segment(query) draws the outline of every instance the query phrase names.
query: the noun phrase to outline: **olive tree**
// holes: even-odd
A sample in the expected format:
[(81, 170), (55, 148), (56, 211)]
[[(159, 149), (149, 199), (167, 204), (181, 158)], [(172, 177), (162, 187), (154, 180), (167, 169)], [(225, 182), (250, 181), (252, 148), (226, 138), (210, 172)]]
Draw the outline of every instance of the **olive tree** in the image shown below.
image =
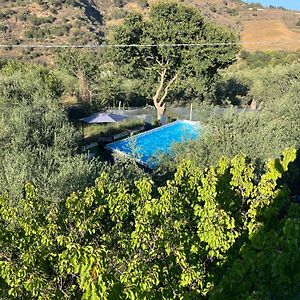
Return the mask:
[(0, 194), (10, 194), (10, 198), (16, 200), (23, 192), (24, 183), (30, 181), (41, 191), (41, 195), (49, 197), (53, 200), (57, 200), (75, 190), (84, 188), (93, 182), (96, 177), (98, 167), (94, 164), (87, 161), (85, 157), (78, 155), (78, 150), (80, 135), (68, 121), (68, 117), (60, 102), (60, 97), (63, 91), (62, 83), (49, 68), (28, 64), (7, 63), (0, 70)]

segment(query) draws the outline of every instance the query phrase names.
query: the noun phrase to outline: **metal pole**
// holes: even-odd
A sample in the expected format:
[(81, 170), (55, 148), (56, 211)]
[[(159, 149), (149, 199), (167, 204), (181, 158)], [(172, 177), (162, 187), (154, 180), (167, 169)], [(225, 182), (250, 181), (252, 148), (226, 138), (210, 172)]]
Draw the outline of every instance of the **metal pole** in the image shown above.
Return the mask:
[(193, 109), (193, 105), (191, 102), (190, 111), (190, 121), (192, 121), (192, 113)]

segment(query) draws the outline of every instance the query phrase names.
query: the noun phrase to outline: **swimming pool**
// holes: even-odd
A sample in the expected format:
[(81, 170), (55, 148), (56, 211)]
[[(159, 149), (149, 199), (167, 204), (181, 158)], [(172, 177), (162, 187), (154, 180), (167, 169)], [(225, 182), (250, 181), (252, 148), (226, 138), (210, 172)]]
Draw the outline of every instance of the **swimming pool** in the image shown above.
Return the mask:
[(135, 158), (140, 163), (151, 168), (155, 168), (159, 163), (159, 154), (172, 154), (172, 145), (177, 142), (184, 142), (197, 139), (199, 135), (201, 127), (198, 122), (184, 121), (175, 121), (175, 122), (159, 127), (126, 139), (108, 144), (106, 148), (112, 151)]

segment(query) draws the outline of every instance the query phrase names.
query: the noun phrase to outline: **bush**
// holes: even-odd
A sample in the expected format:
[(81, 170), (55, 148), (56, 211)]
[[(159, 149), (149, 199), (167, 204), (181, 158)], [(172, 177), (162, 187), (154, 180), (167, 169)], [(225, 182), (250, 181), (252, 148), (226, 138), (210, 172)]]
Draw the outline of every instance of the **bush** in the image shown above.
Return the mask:
[(109, 17), (111, 18), (109, 19), (120, 19), (125, 18), (128, 13), (126, 13), (128, 12), (122, 9), (116, 8), (112, 10)]
[(114, 3), (116, 7), (121, 8), (125, 5), (124, 4), (123, 0), (114, 0)]
[[(188, 146), (180, 147), (179, 151), (178, 162), (172, 162), (176, 165), (183, 157), (190, 157), (195, 160), (202, 166), (207, 166), (218, 160), (220, 156), (225, 155), (230, 158), (237, 153), (241, 152), (252, 159), (257, 161), (258, 164), (272, 157), (276, 157), (285, 147), (295, 147), (300, 150), (300, 129), (299, 125), (300, 105), (300, 87), (299, 83), (300, 77), (300, 68), (297, 64), (286, 66), (266, 67), (262, 69), (235, 71), (224, 80), (224, 86), (219, 87), (224, 98), (228, 97), (232, 100), (244, 100), (244, 103), (250, 102), (254, 100), (258, 103), (259, 111), (247, 111), (232, 109), (227, 109), (223, 110), (216, 108), (211, 112), (211, 108), (201, 107), (198, 118), (206, 128), (198, 142), (191, 142), (189, 149)], [(299, 177), (294, 176), (294, 186), (300, 186)], [(203, 115), (206, 109), (209, 111), (208, 116)], [(300, 167), (298, 165), (298, 171), (294, 171), (299, 173)], [(239, 90), (239, 95), (235, 94)], [(239, 104), (237, 101), (233, 104)]]
[(43, 11), (47, 11), (49, 9), (49, 5), (47, 3), (43, 3), (42, 5), (41, 3), (41, 8)]
[(85, 22), (81, 20), (76, 19), (74, 22), (74, 27), (77, 29), (81, 29), (82, 26), (84, 26)]
[[(105, 172), (101, 172), (94, 186), (88, 188), (83, 192), (74, 192), (67, 198), (62, 198), (54, 204), (50, 197), (43, 197), (32, 184), (26, 184), (21, 195), (15, 203), (7, 194), (0, 196), (0, 239), (2, 256), (6, 259), (0, 264), (1, 287), (0, 298), (31, 299), (51, 299), (54, 294), (57, 299), (256, 299), (294, 299), (299, 289), (299, 269), (300, 257), (296, 250), (300, 247), (299, 235), (300, 207), (289, 200), (286, 189), (279, 187), (276, 182), (287, 170), (290, 162), (295, 159), (295, 150), (284, 151), (283, 157), (267, 163), (267, 170), (256, 175), (257, 169), (241, 155), (229, 160), (224, 157), (213, 167), (202, 169), (186, 159), (178, 165), (175, 175), (159, 187), (149, 177), (141, 175), (137, 180), (129, 180), (128, 176), (137, 176), (135, 170), (126, 173), (107, 168)], [(59, 171), (66, 177), (71, 176), (73, 168), (86, 170), (85, 166), (74, 161)], [(61, 185), (60, 180), (51, 183)]]
[(289, 64), (295, 62), (299, 59), (300, 55), (296, 52), (292, 53), (293, 52), (289, 53), (284, 51), (278, 52), (273, 52), (269, 51), (267, 52), (257, 51), (254, 53), (250, 53), (243, 51), (241, 51), (241, 58), (245, 59), (247, 66), (252, 69), (257, 68), (261, 68), (265, 67), (269, 65), (273, 65), (273, 66), (282, 64), (284, 65)]
[(249, 57), (250, 53), (244, 50), (243, 49), (240, 53), (240, 58), (243, 59), (247, 59)]
[(51, 13), (57, 15), (58, 13), (58, 12), (55, 8), (51, 7), (50, 10)]
[(41, 56), (39, 52), (35, 51), (31, 51), (29, 54), (29, 57), (32, 59), (34, 59), (40, 56)]
[(217, 11), (216, 7), (213, 5), (209, 5), (209, 8), (211, 12), (216, 13)]
[[(47, 194), (51, 201), (57, 201), (60, 196), (69, 194), (77, 185), (79, 189), (84, 188), (87, 184), (92, 182), (96, 175), (96, 166), (87, 162), (86, 158), (76, 155), (79, 135), (69, 122), (66, 114), (58, 99), (64, 91), (64, 84), (55, 72), (47, 68), (39, 66), (8, 63), (1, 68), (0, 89), (0, 99), (6, 99), (0, 102), (0, 125), (3, 130), (0, 133), (0, 195), (5, 191), (15, 198), (22, 192), (22, 186), (24, 182), (29, 181), (34, 182), (41, 192)], [(28, 54), (32, 57), (40, 55), (35, 51)], [(76, 165), (81, 165), (82, 170), (74, 171)], [(10, 117), (5, 117), (9, 111)]]
[(148, 1), (146, 0), (139, 0), (138, 2), (140, 6), (140, 7), (144, 9), (149, 7)]
[(5, 12), (7, 17), (8, 18), (16, 14), (17, 12), (14, 10), (10, 9)]
[(10, 38), (8, 41), (9, 44), (14, 45), (19, 45), (20, 43), (20, 41), (19, 40), (14, 38)]
[(237, 10), (236, 9), (226, 8), (226, 13), (230, 15), (231, 16), (237, 16), (239, 14)]
[(29, 15), (27, 19), (33, 24), (33, 25), (38, 26), (42, 24), (43, 20), (42, 18), (39, 18), (34, 15), (30, 15), (30, 17)]
[(22, 13), (22, 12), (18, 14), (17, 19), (20, 21), (26, 21), (28, 17), (28, 14), (26, 13)]
[(0, 24), (0, 32), (6, 32), (8, 28), (7, 27), (6, 25)]
[(61, 5), (62, 1), (60, 0), (50, 0), (50, 2), (54, 8), (59, 8)]
[(50, 30), (50, 34), (54, 36), (60, 36), (67, 35), (69, 31), (72, 26), (71, 24), (66, 24), (64, 25), (60, 25), (51, 27)]
[(78, 2), (75, 0), (65, 0), (65, 3), (71, 6), (75, 7), (79, 6)]
[(44, 38), (45, 34), (46, 33), (42, 30), (44, 29), (40, 29), (38, 28), (33, 27), (31, 28), (27, 31), (24, 34), (26, 38), (35, 39), (40, 39)]
[(3, 12), (0, 12), (0, 20), (3, 20), (8, 18), (7, 14)]

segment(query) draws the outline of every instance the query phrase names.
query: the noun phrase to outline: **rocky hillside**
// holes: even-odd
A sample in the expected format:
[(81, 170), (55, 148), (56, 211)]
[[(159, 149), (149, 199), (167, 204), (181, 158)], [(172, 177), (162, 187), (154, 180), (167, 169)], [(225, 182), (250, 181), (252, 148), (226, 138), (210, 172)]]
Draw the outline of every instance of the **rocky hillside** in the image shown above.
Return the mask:
[[(0, 0), (0, 43), (8, 45), (25, 44), (70, 44), (74, 45), (94, 43), (101, 43), (109, 32), (122, 23), (123, 18), (130, 12), (135, 11), (146, 15), (149, 6), (157, 0), (34, 0)], [(294, 39), (300, 24), (300, 16), (295, 12), (272, 8), (264, 9), (259, 5), (250, 5), (238, 0), (180, 0), (198, 8), (206, 18), (230, 27), (236, 31), (242, 32), (242, 38), (247, 41), (253, 37), (257, 30), (257, 21), (273, 21), (262, 24), (272, 30), (270, 34), (273, 39), (272, 27), (276, 19), (284, 29), (293, 32), (290, 36)], [(30, 49), (16, 50), (9, 47), (0, 51), (1, 56), (7, 55), (28, 56), (33, 59), (40, 55), (39, 51)], [(249, 50), (257, 50), (258, 46)], [(43, 55), (48, 52), (43, 51)]]

